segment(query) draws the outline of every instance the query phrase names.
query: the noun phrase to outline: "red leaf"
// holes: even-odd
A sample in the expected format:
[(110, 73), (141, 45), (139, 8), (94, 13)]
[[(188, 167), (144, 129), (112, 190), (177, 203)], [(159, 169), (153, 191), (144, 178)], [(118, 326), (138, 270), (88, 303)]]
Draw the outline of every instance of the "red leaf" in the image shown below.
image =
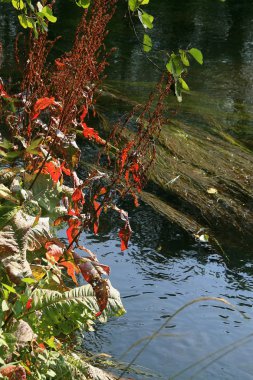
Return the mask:
[(59, 58), (57, 59), (55, 59), (55, 64), (58, 70), (63, 70), (65, 67), (65, 63), (61, 62)]
[(40, 351), (44, 351), (46, 348), (44, 344), (42, 343), (38, 343), (38, 347), (42, 350)]
[(25, 309), (28, 310), (32, 307), (32, 300), (33, 302), (32, 298), (29, 298), (26, 304)]
[(34, 106), (33, 112), (31, 116), (32, 116), (32, 120), (36, 119), (39, 115), (41, 110), (43, 110), (53, 104), (55, 104), (55, 99), (54, 97), (48, 98), (49, 97), (45, 97), (37, 100)]
[(51, 161), (50, 162), (46, 162), (42, 171), (44, 173), (45, 173), (49, 174), (54, 182), (57, 183), (62, 173), (61, 168), (60, 166), (59, 166), (55, 163)]
[(84, 196), (82, 190), (80, 188), (76, 188), (76, 189), (72, 195), (72, 200), (75, 202), (81, 201), (82, 205), (85, 201), (84, 200)]
[[(59, 262), (60, 259), (63, 258), (63, 249), (54, 243), (48, 242), (45, 246), (48, 250), (46, 253), (46, 257), (48, 261), (52, 264), (56, 264), (57, 263), (62, 266), (63, 266), (67, 269), (67, 273), (78, 286), (78, 283), (75, 274), (79, 272), (79, 270), (73, 262), (64, 260)], [(71, 256), (69, 252), (70, 259), (74, 260), (72, 254)]]
[(134, 144), (134, 141), (130, 141), (122, 151), (121, 153), (120, 160), (120, 171), (122, 172), (123, 169), (128, 157), (128, 154), (130, 150)]
[(137, 197), (135, 193), (133, 192), (131, 192), (132, 197), (133, 195), (134, 203), (135, 207), (139, 207), (139, 205), (140, 205)]
[(59, 260), (63, 255), (63, 249), (56, 244), (54, 244), (50, 242), (51, 243), (46, 243), (45, 247), (49, 250), (46, 253), (46, 257), (48, 261), (52, 264), (54, 264), (59, 261)]
[(103, 279), (93, 287), (93, 289), (95, 293), (97, 301), (100, 310), (97, 314), (96, 312), (96, 317), (100, 316), (105, 308), (106, 308), (108, 302), (109, 292), (109, 288), (108, 283), (106, 279)]
[(0, 83), (0, 95), (1, 97), (10, 98), (10, 97), (4, 89), (3, 85), (4, 84)]
[(96, 296), (97, 301), (100, 311), (95, 315), (97, 316), (101, 315), (101, 314), (107, 305), (109, 293), (109, 289), (108, 284), (106, 280), (102, 278), (99, 272), (95, 267), (95, 263), (88, 259), (81, 258), (80, 256), (75, 253), (72, 253), (76, 263), (80, 269), (81, 273), (84, 278), (92, 287)]
[(128, 243), (132, 233), (132, 231), (129, 224), (127, 222), (124, 227), (120, 229), (119, 234), (119, 235), (121, 242), (121, 251), (123, 251), (127, 249), (128, 247)]
[(53, 224), (55, 225), (53, 226), (57, 226), (64, 222), (68, 222), (72, 217), (73, 214), (74, 216), (74, 213), (72, 214), (61, 216), (56, 219), (55, 220)]
[(79, 226), (81, 225), (81, 221), (80, 220), (76, 218), (77, 219), (70, 219), (68, 223), (69, 223), (69, 227), (66, 232), (69, 242), (70, 243), (72, 243), (77, 235), (78, 235), (79, 231)]
[(99, 192), (99, 195), (104, 195), (107, 191), (108, 190), (104, 187), (102, 187)]
[(75, 273), (79, 273), (79, 268), (76, 267), (72, 262), (68, 261), (65, 261), (60, 263), (60, 264), (67, 268), (67, 274), (72, 278), (73, 282), (75, 282), (76, 285), (78, 285), (78, 283)]
[(83, 106), (83, 111), (80, 117), (81, 122), (83, 122), (83, 121), (86, 116), (88, 112), (88, 111), (86, 107), (87, 106)]
[(109, 275), (110, 273), (110, 267), (106, 265), (98, 263), (99, 262), (93, 262), (93, 264), (100, 273)]
[(95, 214), (96, 219), (94, 223), (93, 230), (94, 228), (94, 233), (97, 234), (99, 226), (99, 219), (102, 209), (102, 207), (100, 207), (100, 203), (96, 201), (93, 202), (94, 206)]
[(98, 144), (103, 145), (107, 144), (106, 143), (106, 141), (99, 136), (97, 130), (96, 132), (93, 128), (89, 128), (86, 124), (87, 123), (82, 123), (83, 131), (83, 133), (84, 137), (90, 140), (95, 140)]
[(61, 169), (64, 174), (68, 176), (72, 175), (71, 174), (71, 173), (70, 169), (69, 169), (65, 167), (65, 163), (64, 161), (61, 165)]

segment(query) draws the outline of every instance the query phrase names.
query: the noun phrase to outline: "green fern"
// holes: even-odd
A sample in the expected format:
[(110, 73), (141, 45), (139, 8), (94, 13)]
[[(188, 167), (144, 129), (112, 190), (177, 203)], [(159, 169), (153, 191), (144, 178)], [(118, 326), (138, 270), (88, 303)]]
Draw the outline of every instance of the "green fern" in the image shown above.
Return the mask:
[[(36, 326), (40, 325), (39, 331), (45, 332), (43, 337), (61, 334), (68, 334), (78, 329), (91, 329), (92, 324), (96, 314), (99, 310), (94, 292), (90, 285), (85, 285), (62, 293), (46, 289), (36, 289), (33, 294), (32, 308), (25, 317), (31, 325)], [(110, 293), (107, 306), (99, 318), (100, 322), (106, 322), (109, 317), (123, 315), (125, 311), (120, 298), (119, 292), (110, 285)]]

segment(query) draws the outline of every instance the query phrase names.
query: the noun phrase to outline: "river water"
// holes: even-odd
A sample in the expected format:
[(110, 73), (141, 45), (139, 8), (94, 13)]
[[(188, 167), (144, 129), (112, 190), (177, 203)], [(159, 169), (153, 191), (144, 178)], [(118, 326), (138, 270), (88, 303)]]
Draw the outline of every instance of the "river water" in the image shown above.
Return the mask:
[[(94, 352), (111, 354), (118, 367), (130, 362), (141, 348), (143, 343), (123, 355), (128, 348), (140, 339), (149, 336), (157, 330), (181, 307), (201, 297), (222, 297), (233, 305), (215, 301), (200, 301), (190, 305), (173, 317), (138, 357), (127, 376), (138, 380), (152, 377), (156, 379), (235, 379), (248, 380), (253, 379), (253, 309), (253, 249), (237, 249), (226, 252), (226, 257), (205, 244), (197, 242), (178, 229), (145, 204), (136, 209), (126, 204), (134, 233), (128, 250), (121, 254), (117, 228), (110, 219), (102, 222), (99, 236), (87, 234), (83, 243), (97, 253), (99, 260), (111, 266), (111, 282), (120, 292), (127, 314), (119, 319), (113, 319), (107, 325), (97, 324), (95, 332), (84, 335), (84, 347)], [(192, 90), (189, 96), (185, 94), (183, 103), (179, 105), (172, 95), (167, 110), (176, 110), (177, 116), (194, 127), (195, 122), (208, 128), (212, 123), (249, 146), (253, 146), (252, 134), (253, 110), (253, 78), (252, 69), (253, 47), (253, 2), (246, 0), (229, 0), (222, 2), (215, 0), (165, 0), (157, 2), (153, 1), (150, 10), (156, 17), (154, 29), (151, 33), (156, 49), (172, 51), (181, 48), (197, 47), (202, 50), (204, 57), (203, 67), (193, 63), (187, 81)], [(159, 75), (141, 53), (139, 45), (130, 29), (123, 1), (112, 23), (112, 31), (108, 39), (109, 45), (118, 47), (108, 71), (107, 90), (120, 90), (121, 95), (144, 101)], [(57, 46), (58, 52), (67, 48), (79, 13), (69, 4), (58, 5), (59, 23), (57, 27), (66, 36)], [(1, 73), (6, 78), (15, 72), (7, 49), (17, 32), (14, 20), (1, 13), (0, 38), (7, 48)], [(111, 102), (110, 97), (104, 105), (105, 113), (115, 118), (122, 112), (122, 108)], [(162, 66), (163, 53), (156, 52), (151, 58)]]

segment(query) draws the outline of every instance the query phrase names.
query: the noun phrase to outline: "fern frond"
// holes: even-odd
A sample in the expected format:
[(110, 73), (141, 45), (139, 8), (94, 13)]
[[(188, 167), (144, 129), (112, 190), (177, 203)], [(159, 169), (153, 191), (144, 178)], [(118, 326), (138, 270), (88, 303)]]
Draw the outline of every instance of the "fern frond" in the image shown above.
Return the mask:
[[(94, 291), (90, 285), (85, 285), (62, 293), (46, 289), (36, 289), (33, 294), (32, 299), (32, 308), (26, 316), (30, 321), (32, 323), (38, 323), (38, 318), (34, 319), (34, 313), (40, 314), (39, 322), (45, 324), (45, 326), (52, 326), (54, 334), (62, 333), (67, 334), (77, 329), (82, 328), (88, 329), (92, 324), (96, 314), (99, 312), (99, 309)], [(116, 316), (120, 316), (125, 313), (125, 311), (121, 301), (119, 292), (110, 285), (110, 293), (107, 306), (99, 318), (100, 322), (105, 322), (109, 317)]]

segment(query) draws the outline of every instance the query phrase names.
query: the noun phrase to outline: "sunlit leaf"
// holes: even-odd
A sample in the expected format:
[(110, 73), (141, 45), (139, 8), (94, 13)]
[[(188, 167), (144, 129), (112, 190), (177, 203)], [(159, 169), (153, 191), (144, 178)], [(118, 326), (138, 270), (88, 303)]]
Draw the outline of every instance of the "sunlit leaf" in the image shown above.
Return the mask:
[(14, 197), (9, 189), (9, 188), (2, 184), (0, 184), (0, 198), (8, 200), (14, 203), (19, 203), (19, 200)]
[(57, 17), (54, 16), (52, 12), (52, 9), (48, 6), (43, 7), (42, 10), (38, 13), (41, 15), (46, 17), (48, 21), (53, 22), (51, 23), (55, 23), (57, 21)]
[(20, 207), (15, 205), (11, 205), (13, 206), (0, 206), (0, 230), (6, 225), (10, 222), (10, 221), (20, 209)]
[(88, 139), (91, 140), (95, 140), (98, 144), (103, 145), (107, 144), (106, 143), (106, 141), (99, 136), (98, 132), (93, 129), (94, 128), (90, 128), (86, 125), (87, 124), (83, 122), (82, 124), (83, 130), (83, 136)]
[(181, 58), (182, 61), (185, 66), (189, 66), (190, 65), (187, 55), (185, 51), (180, 49), (179, 51)]
[(128, 5), (131, 11), (133, 12), (137, 9), (139, 4), (138, 5), (138, 0), (128, 0)]
[(6, 284), (2, 283), (2, 286), (8, 290), (8, 292), (16, 294), (17, 293), (15, 289), (14, 287), (13, 289), (13, 287)]
[(153, 27), (153, 23), (154, 17), (151, 15), (147, 13), (142, 11), (138, 11), (138, 15), (140, 20), (144, 27), (145, 28), (152, 29)]
[(12, 0), (12, 4), (14, 8), (18, 10), (22, 10), (24, 8), (24, 4), (23, 0)]
[(36, 282), (36, 280), (32, 278), (26, 277), (28, 278), (23, 278), (21, 281), (28, 284), (32, 284)]
[(77, 218), (73, 218), (68, 221), (69, 225), (69, 227), (66, 232), (68, 239), (69, 243), (72, 243), (75, 239), (78, 234), (80, 229), (79, 228), (81, 224), (81, 221)]
[(76, 273), (80, 272), (79, 271), (79, 268), (75, 265), (73, 257), (71, 253), (68, 253), (68, 261), (64, 259), (63, 250), (63, 248), (58, 246), (58, 245), (51, 242), (48, 242), (45, 246), (47, 250), (46, 255), (47, 260), (52, 264), (58, 264), (65, 267), (67, 271), (67, 273), (78, 286), (78, 283), (76, 277)]
[(76, 4), (80, 7), (84, 8), (88, 8), (90, 5), (90, 0), (80, 0), (76, 1)]
[(54, 183), (56, 183), (58, 182), (60, 178), (62, 173), (61, 168), (56, 162), (50, 161), (48, 162), (46, 162), (42, 170), (43, 173), (48, 173), (51, 177)]
[(190, 91), (190, 89), (187, 84), (184, 80), (183, 78), (179, 78), (179, 82), (181, 83), (182, 87), (182, 89), (186, 91)]
[(45, 267), (45, 266), (33, 264), (31, 264), (31, 266), (32, 274), (34, 278), (36, 281), (40, 281), (45, 275), (47, 271)]
[(203, 63), (203, 57), (202, 53), (199, 49), (193, 48), (192, 47), (189, 51), (189, 52), (198, 63), (202, 65)]
[(49, 97), (45, 97), (37, 100), (34, 106), (33, 112), (32, 115), (32, 120), (36, 119), (39, 115), (41, 111), (45, 109), (51, 105), (55, 104), (55, 100), (54, 97), (48, 98)]

